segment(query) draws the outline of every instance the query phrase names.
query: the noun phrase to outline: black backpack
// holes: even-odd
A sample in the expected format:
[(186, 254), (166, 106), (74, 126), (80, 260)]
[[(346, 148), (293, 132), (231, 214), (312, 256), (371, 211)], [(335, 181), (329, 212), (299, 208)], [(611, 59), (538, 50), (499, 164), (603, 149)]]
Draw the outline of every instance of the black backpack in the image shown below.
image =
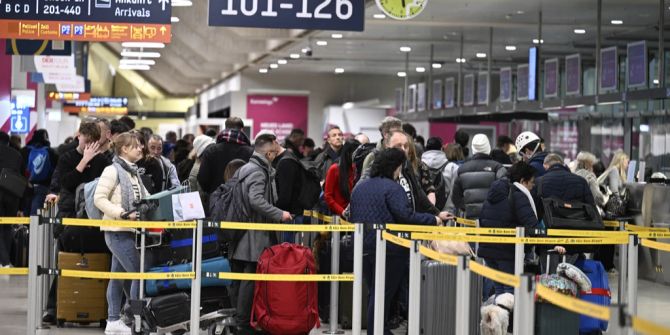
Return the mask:
[(441, 211), (446, 205), (447, 200), (446, 187), (446, 182), (443, 175), (443, 171), (448, 163), (447, 161), (446, 163), (437, 168), (429, 167), (430, 179), (433, 183), (436, 190), (436, 200), (435, 207)]
[[(211, 194), (209, 202), (210, 218), (215, 221), (240, 222), (246, 221), (247, 215), (245, 214), (244, 195), (242, 187), (242, 180), (237, 174), (220, 186)], [(237, 230), (223, 229), (221, 235), (224, 241), (229, 243), (232, 248), (244, 237), (245, 230)]]
[(362, 144), (354, 151), (353, 156), (353, 160), (355, 167), (355, 171), (356, 175), (355, 177), (354, 184), (356, 184), (360, 179), (362, 175), (363, 171), (363, 165), (366, 158), (371, 152), (375, 151), (376, 147), (376, 143), (365, 143), (367, 144)]
[(306, 209), (311, 209), (315, 207), (318, 202), (321, 193), (320, 174), (318, 163), (312, 161), (298, 160), (293, 154), (289, 154), (282, 157), (280, 161), (287, 159), (298, 163), (301, 168), (300, 178), (301, 186), (300, 193), (298, 197), (298, 203), (301, 208)]

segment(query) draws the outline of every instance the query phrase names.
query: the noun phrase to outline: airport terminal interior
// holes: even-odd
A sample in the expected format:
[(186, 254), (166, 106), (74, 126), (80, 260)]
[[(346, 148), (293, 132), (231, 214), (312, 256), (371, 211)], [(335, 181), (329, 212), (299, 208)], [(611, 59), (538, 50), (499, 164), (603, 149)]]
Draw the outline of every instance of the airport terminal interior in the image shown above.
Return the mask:
[[(423, 334), (670, 334), (670, 46), (670, 1), (657, 0), (4, 0), (0, 4), (0, 334)], [(276, 232), (251, 228), (254, 223), (284, 224)], [(289, 224), (309, 225), (304, 232), (290, 231)], [(225, 229), (228, 220), (242, 226)], [(113, 277), (125, 271), (131, 278)]]

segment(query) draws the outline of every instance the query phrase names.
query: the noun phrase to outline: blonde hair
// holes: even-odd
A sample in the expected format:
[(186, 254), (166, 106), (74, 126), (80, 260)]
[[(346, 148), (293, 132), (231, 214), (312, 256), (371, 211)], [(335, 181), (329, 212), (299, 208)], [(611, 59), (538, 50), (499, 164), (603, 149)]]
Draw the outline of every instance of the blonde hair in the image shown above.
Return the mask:
[(627, 173), (625, 165), (624, 167), (624, 162), (625, 160), (629, 160), (629, 158), (627, 154), (621, 150), (617, 150), (615, 153), (609, 166), (609, 169), (616, 169), (623, 183), (627, 180)]
[(406, 136), (408, 140), (408, 159), (415, 173), (418, 173), (419, 169), (420, 162), (421, 162), (418, 156), (417, 157), (417, 152), (416, 147), (414, 141), (411, 136), (410, 136), (405, 133)]
[(590, 162), (591, 166), (592, 166), (597, 163), (597, 158), (592, 153), (584, 151), (580, 151), (576, 158), (577, 164), (577, 169), (586, 169), (588, 163), (589, 164)]
[(134, 132), (128, 132), (118, 135), (114, 142), (114, 148), (116, 155), (120, 156), (122, 153), (122, 148), (130, 146), (133, 148), (141, 147), (142, 143), (140, 139), (141, 134)]

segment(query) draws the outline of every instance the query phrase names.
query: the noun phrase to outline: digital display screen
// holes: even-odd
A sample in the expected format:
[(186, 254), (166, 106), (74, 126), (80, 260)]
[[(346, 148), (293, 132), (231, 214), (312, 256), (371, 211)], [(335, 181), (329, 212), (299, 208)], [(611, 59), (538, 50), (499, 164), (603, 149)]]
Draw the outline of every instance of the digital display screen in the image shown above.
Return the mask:
[(566, 56), (565, 63), (566, 87), (566, 95), (570, 96), (579, 95), (581, 94), (581, 82), (582, 78), (581, 67), (581, 58), (580, 54)]
[(474, 83), (475, 79), (474, 74), (469, 74), (464, 76), (464, 80), (463, 101), (463, 105), (466, 106), (472, 106), (474, 103), (474, 88), (475, 90)]
[(512, 98), (512, 71), (511, 67), (504, 67), (506, 68), (501, 68), (500, 73), (500, 102), (511, 102)]
[(487, 72), (481, 72), (478, 74), (477, 85), (477, 100), (478, 104), (483, 105), (487, 105), (489, 102), (488, 92), (489, 90), (489, 77)]
[(559, 73), (559, 63), (557, 58), (545, 60), (544, 69), (544, 96), (550, 98), (554, 97), (558, 97), (559, 85), (559, 79), (558, 81)]
[(527, 85), (528, 93), (528, 100), (532, 101), (536, 100), (536, 94), (537, 72), (537, 61), (538, 63), (537, 54), (537, 48), (532, 46), (529, 50), (528, 77)]
[(529, 68), (528, 64), (517, 65), (517, 101), (524, 101), (528, 100), (528, 90), (529, 92), (528, 85), (529, 85), (528, 78), (528, 74)]
[(444, 104), (446, 108), (451, 108), (455, 107), (455, 82), (454, 78), (448, 78), (445, 80), (444, 93)]
[(630, 43), (627, 46), (627, 69), (628, 87), (631, 88), (643, 87), (647, 85), (647, 54), (646, 41), (638, 41), (640, 42)]
[(616, 90), (618, 86), (618, 60), (617, 47), (611, 47), (609, 48), (601, 49), (600, 56), (601, 63), (600, 64), (600, 91), (609, 91)]

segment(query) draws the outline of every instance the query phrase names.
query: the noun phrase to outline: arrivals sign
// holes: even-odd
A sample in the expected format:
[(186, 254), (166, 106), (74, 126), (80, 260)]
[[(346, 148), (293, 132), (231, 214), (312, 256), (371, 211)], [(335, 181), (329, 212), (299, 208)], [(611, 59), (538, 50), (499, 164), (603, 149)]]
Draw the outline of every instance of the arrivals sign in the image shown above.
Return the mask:
[(306, 29), (321, 30), (364, 31), (365, 1), (361, 0), (209, 0), (209, 26), (229, 26), (263, 28)]
[(0, 38), (38, 39), (49, 40), (106, 41), (139, 41), (170, 42), (170, 36), (171, 0), (1, 0), (0, 5)]

